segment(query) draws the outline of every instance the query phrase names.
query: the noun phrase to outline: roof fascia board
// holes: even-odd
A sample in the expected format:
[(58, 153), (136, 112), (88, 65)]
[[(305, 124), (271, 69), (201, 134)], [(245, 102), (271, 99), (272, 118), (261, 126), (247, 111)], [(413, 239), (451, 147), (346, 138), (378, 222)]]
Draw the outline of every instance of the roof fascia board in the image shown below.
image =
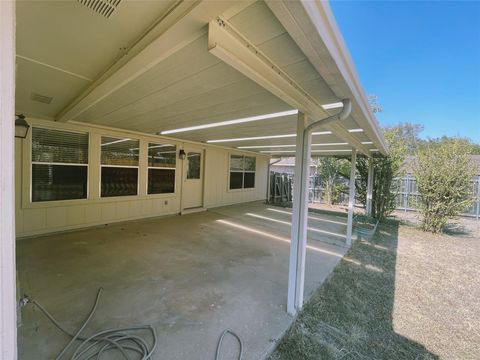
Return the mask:
[(368, 103), (357, 75), (352, 60), (327, 2), (321, 1), (300, 1), (296, 2), (273, 0), (265, 0), (268, 6), (309, 60), (339, 99), (344, 98), (351, 98), (353, 107), (352, 114), (368, 136), (384, 155), (388, 152), (388, 147)]

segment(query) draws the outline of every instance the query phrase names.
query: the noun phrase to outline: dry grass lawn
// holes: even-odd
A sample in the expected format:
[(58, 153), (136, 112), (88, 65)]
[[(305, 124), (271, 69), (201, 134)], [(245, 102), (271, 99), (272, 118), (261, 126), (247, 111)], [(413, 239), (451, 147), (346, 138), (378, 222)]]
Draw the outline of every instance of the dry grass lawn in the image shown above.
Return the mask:
[(433, 235), (424, 233), (410, 224), (400, 224), (397, 220), (381, 227), (372, 241), (357, 241), (329, 278), (311, 299), (269, 360), (335, 359), (480, 359), (480, 247), (479, 224), (473, 220), (464, 222), (446, 235)]

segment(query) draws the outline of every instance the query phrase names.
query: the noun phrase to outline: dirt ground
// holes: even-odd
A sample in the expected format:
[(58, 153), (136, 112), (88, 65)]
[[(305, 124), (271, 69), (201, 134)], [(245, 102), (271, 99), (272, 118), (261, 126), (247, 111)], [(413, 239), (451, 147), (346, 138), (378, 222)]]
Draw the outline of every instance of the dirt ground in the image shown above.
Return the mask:
[(270, 360), (304, 359), (480, 359), (480, 221), (462, 218), (450, 224), (445, 234), (435, 235), (425, 233), (417, 228), (418, 221), (413, 213), (401, 213), (387, 225), (381, 225), (374, 239), (367, 241), (357, 241), (323, 286), (317, 291), (272, 355)]

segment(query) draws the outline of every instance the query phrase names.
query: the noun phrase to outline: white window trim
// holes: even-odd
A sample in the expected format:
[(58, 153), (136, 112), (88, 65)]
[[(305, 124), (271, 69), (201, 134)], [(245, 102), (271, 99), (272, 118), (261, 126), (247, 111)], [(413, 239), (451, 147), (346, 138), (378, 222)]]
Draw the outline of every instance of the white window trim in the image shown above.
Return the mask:
[[(230, 175), (232, 172), (243, 173), (254, 173), (255, 175), (255, 183), (257, 179), (256, 173), (257, 175), (257, 160), (258, 160), (256, 156), (248, 154), (249, 155), (237, 153), (228, 153), (228, 163), (227, 172), (228, 170), (227, 182), (226, 187), (227, 185), (227, 192), (248, 192), (255, 191), (256, 189), (256, 182), (253, 187), (245, 188), (244, 187), (243, 177), (242, 180), (242, 188), (234, 189), (230, 189)], [(235, 170), (231, 170), (231, 159), (232, 155), (241, 156), (243, 157), (243, 161), (245, 161), (245, 157), (253, 157), (256, 159), (255, 164), (255, 171)]]
[[(178, 195), (177, 192), (177, 157), (178, 153), (177, 144), (169, 144), (175, 147), (175, 162), (174, 167), (165, 167), (149, 166), (148, 164), (149, 156), (148, 151), (150, 143), (156, 146), (160, 146), (167, 145), (157, 142), (147, 141), (147, 149), (146, 153), (147, 161), (147, 167), (145, 181), (145, 190), (146, 196), (150, 198), (153, 197), (162, 197), (174, 195)], [(174, 170), (175, 173), (174, 178), (174, 191), (167, 193), (158, 193), (148, 194), (149, 169), (155, 169)]]
[[(157, 167), (147, 166), (146, 183), (146, 195), (149, 197), (153, 196), (166, 195), (170, 195), (177, 194), (177, 174), (176, 167), (172, 168), (170, 167)], [(174, 179), (174, 190), (173, 192), (163, 193), (151, 193), (153, 194), (148, 193), (149, 170), (151, 169), (168, 170), (172, 170), (175, 172)]]
[[(33, 205), (45, 204), (49, 203), (50, 204), (55, 203), (68, 204), (77, 202), (81, 203), (89, 200), (90, 188), (90, 149), (91, 135), (89, 131), (85, 131), (65, 129), (46, 126), (32, 125), (29, 134), (29, 172), (30, 170), (29, 179), (29, 196), (28, 200), (30, 205), (35, 204)], [(87, 166), (87, 183), (86, 196), (85, 198), (75, 199), (48, 200), (44, 201), (33, 201), (33, 164), (42, 165), (49, 165), (72, 166)], [(86, 164), (70, 163), (44, 162), (32, 161), (33, 141), (33, 128), (38, 128), (50, 130), (62, 131), (75, 133), (80, 134), (87, 134), (88, 138), (87, 163)]]
[[(102, 137), (116, 138), (123, 139), (121, 138), (128, 139), (121, 136), (100, 134), (100, 139), (99, 160), (100, 166), (98, 195), (100, 200), (109, 199), (121, 198), (122, 199), (132, 199), (141, 197), (140, 192), (140, 153), (138, 156), (138, 166), (126, 165), (114, 165), (102, 164), (102, 150), (101, 141)], [(137, 168), (137, 189), (136, 194), (132, 195), (124, 195), (106, 196), (102, 196), (102, 192), (101, 188), (102, 184), (102, 167), (119, 168)], [(138, 141), (139, 147), (141, 146), (141, 139), (135, 138), (127, 138), (130, 140)]]

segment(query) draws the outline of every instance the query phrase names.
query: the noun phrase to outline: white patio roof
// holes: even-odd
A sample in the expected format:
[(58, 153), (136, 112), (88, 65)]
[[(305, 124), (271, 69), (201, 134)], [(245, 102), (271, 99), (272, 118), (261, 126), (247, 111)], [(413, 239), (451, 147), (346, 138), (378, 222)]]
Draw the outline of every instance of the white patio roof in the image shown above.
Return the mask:
[[(343, 123), (313, 130), (312, 154), (348, 154), (352, 146), (369, 155), (375, 152), (387, 153), (387, 146), (366, 99), (349, 55), (328, 5), (323, 2), (258, 1), (226, 2), (127, 1), (122, 0), (108, 18), (76, 1), (65, 2), (23, 1), (17, 3), (17, 66), (16, 111), (31, 117), (96, 124), (149, 133), (159, 133), (180, 128), (197, 126), (298, 109), (310, 116), (313, 121), (337, 112), (341, 109), (324, 110), (321, 105), (335, 103), (347, 97), (352, 101), (352, 113)], [(295, 156), (296, 114), (291, 114), (253, 121), (232, 123), (170, 134), (176, 138), (201, 142), (213, 142), (233, 148), (239, 147), (272, 155)]]

